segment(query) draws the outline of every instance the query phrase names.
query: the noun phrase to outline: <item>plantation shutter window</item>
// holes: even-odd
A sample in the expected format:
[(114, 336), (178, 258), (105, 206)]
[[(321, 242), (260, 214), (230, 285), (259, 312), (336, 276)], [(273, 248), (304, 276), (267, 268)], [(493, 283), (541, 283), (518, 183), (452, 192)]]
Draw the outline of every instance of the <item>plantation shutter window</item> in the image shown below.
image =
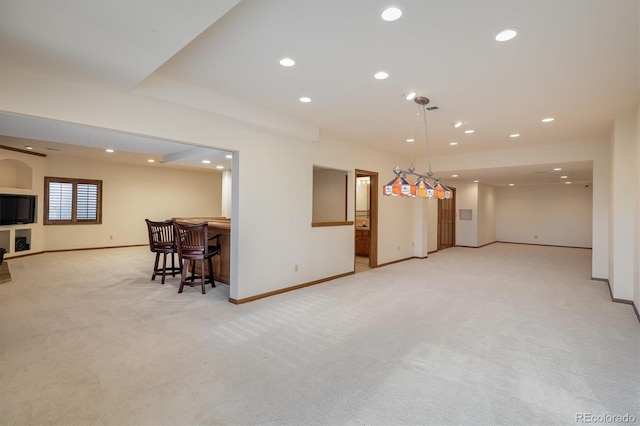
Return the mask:
[(93, 184), (77, 183), (76, 219), (81, 220), (97, 220), (97, 210), (98, 194), (97, 185)]
[(50, 220), (72, 220), (72, 214), (73, 185), (71, 183), (51, 182), (48, 189), (49, 195), (49, 203), (48, 216)]
[(44, 225), (63, 224), (101, 224), (101, 199), (102, 181), (85, 179), (67, 178), (45, 177), (45, 194)]

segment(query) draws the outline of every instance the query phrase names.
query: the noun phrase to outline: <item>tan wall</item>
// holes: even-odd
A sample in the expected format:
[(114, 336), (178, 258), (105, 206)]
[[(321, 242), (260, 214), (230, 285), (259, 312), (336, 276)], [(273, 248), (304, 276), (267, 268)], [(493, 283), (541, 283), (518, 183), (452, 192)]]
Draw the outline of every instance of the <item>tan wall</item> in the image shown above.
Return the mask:
[(148, 238), (144, 219), (161, 220), (177, 216), (219, 216), (221, 209), (221, 172), (173, 169), (151, 165), (137, 166), (84, 159), (80, 161), (74, 157), (58, 155), (48, 157), (44, 167), (46, 176), (98, 179), (103, 181), (103, 205), (101, 225), (50, 225), (44, 227), (45, 250), (51, 250), (143, 244), (147, 242)]
[[(221, 173), (217, 171), (186, 170), (146, 164), (138, 166), (56, 154), (49, 155), (45, 158), (0, 149), (0, 168), (9, 169), (7, 160), (27, 165), (32, 172), (33, 189), (25, 189), (0, 186), (0, 192), (38, 195), (37, 224), (0, 226), (0, 231), (10, 232), (0, 235), (0, 239), (9, 241), (12, 250), (5, 257), (54, 250), (118, 246), (125, 245), (146, 244), (148, 240), (144, 219), (161, 220), (176, 216), (221, 216)], [(103, 180), (102, 225), (43, 225), (44, 176), (94, 179)], [(19, 229), (30, 229), (30, 251), (14, 254), (12, 243)], [(0, 175), (10, 179), (12, 170), (0, 170)]]

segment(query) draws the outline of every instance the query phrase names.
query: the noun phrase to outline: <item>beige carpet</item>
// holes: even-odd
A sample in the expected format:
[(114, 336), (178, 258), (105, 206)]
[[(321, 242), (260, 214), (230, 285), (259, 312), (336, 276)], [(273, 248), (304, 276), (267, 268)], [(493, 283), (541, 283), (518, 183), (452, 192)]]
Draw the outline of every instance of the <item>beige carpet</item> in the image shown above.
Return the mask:
[(177, 294), (178, 278), (170, 278), (165, 285), (150, 280), (153, 257), (146, 247), (45, 254), (8, 260), (14, 281), (0, 286), (0, 424), (111, 424), (329, 425), (462, 424), (576, 424), (576, 415), (633, 415), (640, 423), (640, 327), (631, 306), (610, 302), (606, 284), (590, 280), (590, 250), (502, 244), (493, 244), (480, 249), (454, 248), (431, 255), (428, 259), (403, 262), (239, 306), (228, 303), (228, 287), (220, 285), (203, 296), (197, 286)]
[(6, 283), (11, 281), (12, 280), (10, 270), (8, 264), (8, 262), (2, 262), (4, 263), (0, 263), (0, 284)]

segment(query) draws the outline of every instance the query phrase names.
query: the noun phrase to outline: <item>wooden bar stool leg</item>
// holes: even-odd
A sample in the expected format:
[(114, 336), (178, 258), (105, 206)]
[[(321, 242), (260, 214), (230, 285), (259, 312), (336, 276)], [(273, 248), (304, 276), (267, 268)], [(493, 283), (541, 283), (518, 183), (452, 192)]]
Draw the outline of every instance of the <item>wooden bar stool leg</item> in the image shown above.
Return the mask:
[(201, 273), (201, 282), (202, 294), (206, 294), (205, 285), (205, 276), (206, 278), (205, 269), (205, 265), (204, 260), (202, 260), (200, 261)]
[[(181, 276), (181, 281), (178, 293), (182, 293), (183, 291), (184, 285), (186, 281), (187, 277), (188, 267), (187, 267), (183, 264)], [(186, 263), (189, 261), (185, 260), (184, 262)]]
[(153, 272), (151, 280), (155, 280), (157, 269), (158, 271), (158, 266), (160, 253), (158, 252), (156, 252), (156, 256), (154, 266)]
[(167, 253), (163, 253), (163, 260), (162, 277), (161, 284), (165, 284), (166, 268)]
[(212, 287), (217, 287), (215, 286), (214, 271), (213, 266), (212, 257), (209, 257), (208, 260), (209, 274), (209, 278), (211, 282)]

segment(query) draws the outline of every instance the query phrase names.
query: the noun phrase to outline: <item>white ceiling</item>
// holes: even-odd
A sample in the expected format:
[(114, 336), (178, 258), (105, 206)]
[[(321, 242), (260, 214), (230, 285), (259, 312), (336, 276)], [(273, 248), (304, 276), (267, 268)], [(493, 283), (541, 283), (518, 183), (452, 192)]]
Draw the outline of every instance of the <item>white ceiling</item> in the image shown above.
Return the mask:
[[(404, 92), (415, 89), (440, 110), (429, 112), (429, 139), (433, 157), (530, 146), (608, 140), (614, 118), (633, 113), (638, 105), (639, 81), (639, 2), (635, 0), (393, 0), (405, 12), (397, 22), (383, 22), (378, 15), (388, 2), (379, 0), (217, 0), (213, 1), (191, 0), (152, 2), (137, 0), (0, 0), (0, 56), (4, 65), (117, 90), (132, 90), (145, 95), (202, 108), (204, 100), (228, 99), (248, 110), (253, 108), (308, 125), (349, 140), (405, 155), (424, 151), (424, 137), (418, 129), (415, 147), (403, 141), (416, 134), (416, 105), (401, 98)], [(162, 156), (191, 148), (167, 142), (147, 144), (141, 135), (112, 135), (108, 130), (39, 122), (6, 114), (0, 117), (0, 135), (103, 147), (104, 137), (122, 142), (128, 151), (146, 151), (148, 145), (160, 149), (143, 153)], [(459, 179), (477, 179), (498, 185), (557, 181), (558, 177), (547, 174), (555, 164), (484, 171), (480, 163), (477, 171), (467, 171)], [(565, 164), (574, 174), (570, 179), (578, 183), (591, 181), (591, 162)], [(508, 27), (520, 28), (519, 36), (510, 42), (498, 43), (492, 38), (498, 30)], [(198, 89), (186, 96), (167, 89), (169, 83)], [(286, 55), (296, 59), (296, 67), (282, 68), (277, 61)], [(32, 128), (50, 126), (58, 130), (34, 136)], [(374, 80), (373, 74), (383, 69), (391, 75), (387, 80)], [(235, 118), (250, 121), (249, 115), (237, 110)], [(456, 130), (449, 124), (459, 119), (466, 124)], [(313, 101), (303, 105), (297, 99), (308, 95)], [(543, 124), (541, 118), (555, 116), (553, 123)], [(443, 176), (457, 172), (440, 170)], [(462, 132), (474, 128), (471, 136)]]

